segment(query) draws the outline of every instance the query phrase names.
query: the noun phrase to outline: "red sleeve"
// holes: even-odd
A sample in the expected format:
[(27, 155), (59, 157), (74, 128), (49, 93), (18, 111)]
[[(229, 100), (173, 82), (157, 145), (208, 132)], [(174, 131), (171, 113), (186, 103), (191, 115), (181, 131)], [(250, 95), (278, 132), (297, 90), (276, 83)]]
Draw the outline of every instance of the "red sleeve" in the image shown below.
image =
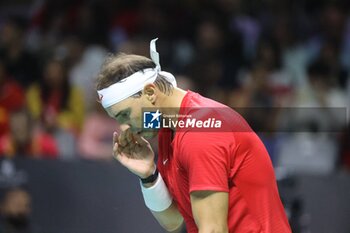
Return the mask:
[(230, 167), (231, 153), (232, 144), (235, 143), (229, 138), (233, 139), (232, 134), (228, 133), (198, 132), (193, 132), (191, 133), (186, 133), (181, 141), (180, 157), (180, 161), (188, 177), (189, 185), (189, 192), (207, 190), (229, 192), (229, 187), (228, 183)]

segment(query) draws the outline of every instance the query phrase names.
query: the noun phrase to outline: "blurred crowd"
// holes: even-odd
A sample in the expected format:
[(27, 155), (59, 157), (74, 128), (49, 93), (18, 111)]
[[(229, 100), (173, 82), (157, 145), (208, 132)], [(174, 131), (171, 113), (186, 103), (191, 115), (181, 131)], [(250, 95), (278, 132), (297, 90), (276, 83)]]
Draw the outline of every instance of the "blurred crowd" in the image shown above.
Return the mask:
[(233, 107), (243, 115), (262, 138), (276, 167), (288, 167), (294, 172), (328, 173), (343, 168), (350, 169), (350, 133), (347, 116), (350, 100), (350, 1), (302, 0), (233, 0), (203, 1), (185, 0), (176, 1), (138, 0), (72, 0), (29, 1), (13, 0), (5, 0), (0, 3), (0, 154), (5, 157), (23, 157), (57, 159), (76, 159), (111, 160), (111, 134), (117, 127), (116, 123), (106, 115), (98, 102), (94, 88), (94, 79), (108, 53), (123, 52), (149, 56), (149, 40), (158, 36), (158, 47), (162, 69), (171, 72), (176, 76), (180, 87), (195, 91)]

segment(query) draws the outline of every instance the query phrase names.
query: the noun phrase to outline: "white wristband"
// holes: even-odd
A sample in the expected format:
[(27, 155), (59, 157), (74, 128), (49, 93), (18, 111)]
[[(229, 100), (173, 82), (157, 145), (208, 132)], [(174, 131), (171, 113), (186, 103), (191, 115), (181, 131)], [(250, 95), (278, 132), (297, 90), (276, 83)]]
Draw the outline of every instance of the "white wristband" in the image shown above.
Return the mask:
[(172, 198), (160, 173), (159, 174), (158, 179), (154, 185), (148, 188), (144, 187), (141, 183), (141, 188), (146, 206), (151, 210), (156, 212), (160, 212), (166, 210), (172, 203)]

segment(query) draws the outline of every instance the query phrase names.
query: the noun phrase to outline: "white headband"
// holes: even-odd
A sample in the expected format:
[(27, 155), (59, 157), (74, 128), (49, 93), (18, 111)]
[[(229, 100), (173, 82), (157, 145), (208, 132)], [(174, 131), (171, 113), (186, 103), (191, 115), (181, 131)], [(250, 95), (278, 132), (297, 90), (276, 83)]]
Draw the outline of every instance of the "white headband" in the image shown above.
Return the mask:
[(108, 87), (97, 91), (102, 105), (105, 109), (137, 93), (142, 90), (147, 83), (153, 83), (159, 75), (163, 76), (175, 87), (177, 86), (175, 78), (172, 74), (161, 70), (159, 59), (159, 54), (156, 50), (156, 42), (157, 38), (150, 41), (150, 54), (152, 61), (156, 64), (156, 68), (150, 68), (139, 71), (131, 75)]

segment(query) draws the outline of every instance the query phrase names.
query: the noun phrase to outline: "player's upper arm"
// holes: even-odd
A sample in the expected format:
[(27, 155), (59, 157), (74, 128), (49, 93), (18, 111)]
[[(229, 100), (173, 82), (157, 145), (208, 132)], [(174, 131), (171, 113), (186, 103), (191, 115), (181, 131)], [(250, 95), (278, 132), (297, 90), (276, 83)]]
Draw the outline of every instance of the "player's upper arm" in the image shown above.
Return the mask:
[(227, 220), (228, 216), (228, 192), (203, 191), (195, 191), (190, 194), (192, 210), (193, 216), (200, 233), (228, 233), (228, 224)]

